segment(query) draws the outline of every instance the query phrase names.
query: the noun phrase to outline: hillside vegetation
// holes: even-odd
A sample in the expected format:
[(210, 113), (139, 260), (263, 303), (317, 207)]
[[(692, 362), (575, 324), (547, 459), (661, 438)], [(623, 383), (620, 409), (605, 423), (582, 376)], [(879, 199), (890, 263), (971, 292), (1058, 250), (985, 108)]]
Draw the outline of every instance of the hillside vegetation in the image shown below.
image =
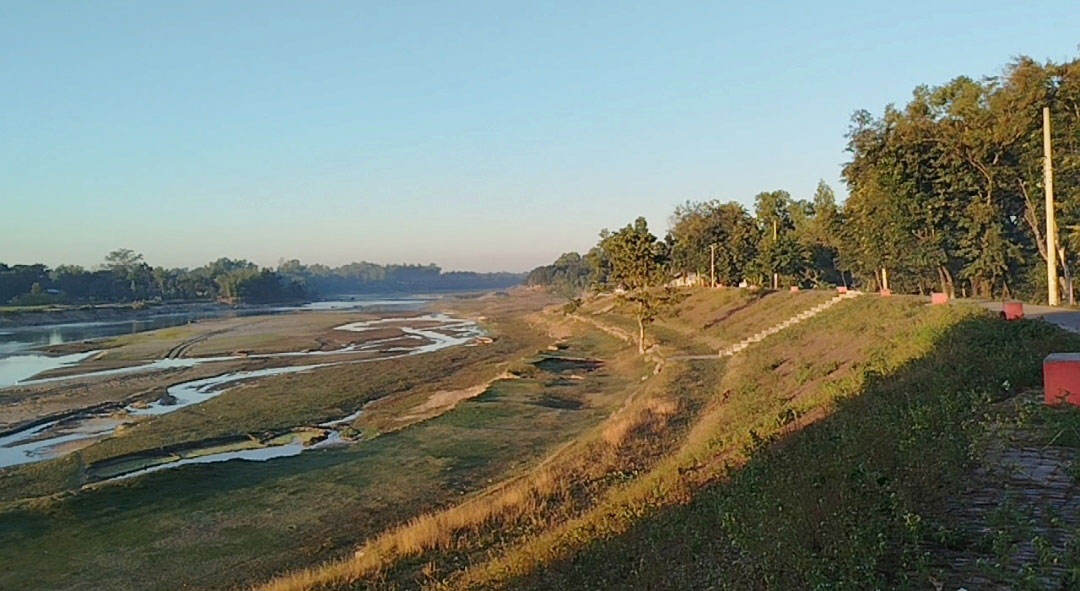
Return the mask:
[[(623, 408), (525, 474), (472, 496), (457, 506), (417, 518), (370, 539), (351, 558), (277, 579), (267, 589), (748, 589), (926, 587), (932, 544), (950, 530), (941, 503), (962, 484), (987, 405), (1038, 383), (1041, 357), (1048, 351), (1078, 344), (1075, 337), (1039, 322), (1005, 323), (971, 306), (929, 307), (923, 299), (866, 296), (839, 304), (813, 318), (770, 337), (729, 360), (668, 361), (660, 373), (642, 380)], [(656, 323), (654, 352), (667, 357), (707, 349), (776, 323), (832, 294), (754, 294), (741, 290), (697, 291)], [(635, 323), (601, 297), (578, 309), (578, 317), (622, 331)]]

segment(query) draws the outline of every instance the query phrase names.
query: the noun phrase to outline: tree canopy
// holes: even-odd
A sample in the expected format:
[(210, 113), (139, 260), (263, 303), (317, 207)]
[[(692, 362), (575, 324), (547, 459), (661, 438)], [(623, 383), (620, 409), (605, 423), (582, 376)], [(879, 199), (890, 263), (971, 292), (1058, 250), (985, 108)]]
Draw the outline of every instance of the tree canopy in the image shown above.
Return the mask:
[[(716, 283), (723, 285), (747, 284), (776, 287), (854, 285), (869, 289), (882, 287), (886, 271), (893, 291), (919, 293), (938, 290), (961, 296), (1042, 298), (1046, 288), (1045, 216), (1042, 204), (1042, 108), (1050, 107), (1054, 148), (1054, 180), (1059, 239), (1059, 276), (1071, 295), (1073, 267), (1080, 248), (1080, 61), (1039, 63), (1025, 56), (1007, 65), (1001, 74), (977, 80), (961, 76), (938, 86), (918, 86), (904, 107), (887, 106), (878, 117), (865, 110), (855, 111), (847, 136), (850, 159), (842, 170), (849, 197), (839, 204), (831, 187), (822, 181), (809, 199), (798, 199), (782, 189), (762, 192), (753, 197), (753, 213), (739, 203), (714, 200), (682, 203), (674, 209), (663, 244), (668, 247), (664, 273), (707, 282), (715, 260)], [(601, 276), (593, 264), (587, 283), (597, 289), (625, 280), (616, 272)], [(549, 284), (566, 275), (534, 271), (533, 284)], [(644, 265), (644, 247), (626, 247)], [(611, 236), (603, 236), (598, 247), (605, 257), (612, 254), (602, 247)]]

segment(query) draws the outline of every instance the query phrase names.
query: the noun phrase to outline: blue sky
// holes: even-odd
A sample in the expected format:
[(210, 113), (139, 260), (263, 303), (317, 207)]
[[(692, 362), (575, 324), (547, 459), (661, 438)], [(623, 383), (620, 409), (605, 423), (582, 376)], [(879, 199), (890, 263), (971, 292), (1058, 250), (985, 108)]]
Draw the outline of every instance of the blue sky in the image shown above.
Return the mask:
[(660, 235), (676, 202), (716, 198), (750, 203), (755, 192), (782, 188), (807, 198), (822, 178), (844, 193), (839, 177), (849, 116), (858, 107), (879, 113), (886, 103), (906, 101), (914, 85), (996, 73), (1014, 55), (1060, 60), (1078, 56), (1080, 8), (1074, 1), (742, 2), (277, 2), (273, 1), (81, 2), (0, 0), (0, 261), (97, 264), (108, 250), (123, 246), (143, 252), (153, 265), (194, 266), (221, 255), (272, 265), (281, 257), (336, 264), (363, 259), (379, 262), (435, 262), (449, 269), (525, 270), (568, 250), (589, 248), (601, 227), (615, 228), (643, 214)]

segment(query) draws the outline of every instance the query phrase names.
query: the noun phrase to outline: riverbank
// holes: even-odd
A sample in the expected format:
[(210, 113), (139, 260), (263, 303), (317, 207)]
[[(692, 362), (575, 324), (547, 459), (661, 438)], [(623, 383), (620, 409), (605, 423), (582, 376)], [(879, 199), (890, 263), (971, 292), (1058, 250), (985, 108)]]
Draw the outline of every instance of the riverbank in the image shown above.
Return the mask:
[[(526, 293), (521, 297), (478, 298), (438, 304), (448, 316), (481, 322), (491, 342), (368, 363), (344, 365), (266, 379), (227, 390), (215, 399), (134, 425), (113, 437), (62, 458), (0, 472), (0, 583), (0, 588), (242, 588), (291, 567), (304, 566), (349, 554), (355, 542), (432, 509), (451, 504), (494, 481), (534, 466), (546, 453), (607, 417), (640, 382), (641, 373), (627, 372), (622, 364), (637, 368), (636, 356), (619, 342), (581, 327), (556, 327), (531, 319), (535, 310), (554, 301)], [(307, 446), (303, 452), (268, 460), (197, 463), (208, 454), (286, 453), (294, 443), (275, 445), (278, 432), (290, 437), (315, 432), (322, 431), (354, 428), (363, 435), (351, 443)], [(603, 365), (563, 367), (548, 360), (555, 342), (564, 342), (558, 356), (603, 360)], [(156, 465), (169, 460), (170, 468), (104, 484), (101, 479)], [(41, 553), (45, 560), (26, 561), (24, 556)], [(353, 339), (365, 332), (337, 331)]]
[(208, 301), (202, 302), (168, 303), (158, 304), (137, 303), (64, 306), (0, 307), (0, 329), (9, 328), (44, 326), (60, 324), (138, 320), (150, 317), (173, 314), (224, 313), (236, 309), (258, 309), (266, 306), (236, 307)]

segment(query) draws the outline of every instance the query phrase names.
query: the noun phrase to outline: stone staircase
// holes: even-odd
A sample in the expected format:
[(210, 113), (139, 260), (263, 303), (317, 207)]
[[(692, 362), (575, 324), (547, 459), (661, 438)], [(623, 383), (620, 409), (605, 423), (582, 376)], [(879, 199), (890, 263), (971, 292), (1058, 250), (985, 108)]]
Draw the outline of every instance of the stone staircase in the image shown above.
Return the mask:
[(782, 322), (746, 338), (739, 342), (720, 350), (718, 354), (719, 357), (730, 357), (759, 342), (770, 336), (813, 317), (831, 307), (844, 300), (860, 296), (862, 292), (849, 291), (846, 293), (840, 294), (825, 302), (813, 307), (787, 319)]

